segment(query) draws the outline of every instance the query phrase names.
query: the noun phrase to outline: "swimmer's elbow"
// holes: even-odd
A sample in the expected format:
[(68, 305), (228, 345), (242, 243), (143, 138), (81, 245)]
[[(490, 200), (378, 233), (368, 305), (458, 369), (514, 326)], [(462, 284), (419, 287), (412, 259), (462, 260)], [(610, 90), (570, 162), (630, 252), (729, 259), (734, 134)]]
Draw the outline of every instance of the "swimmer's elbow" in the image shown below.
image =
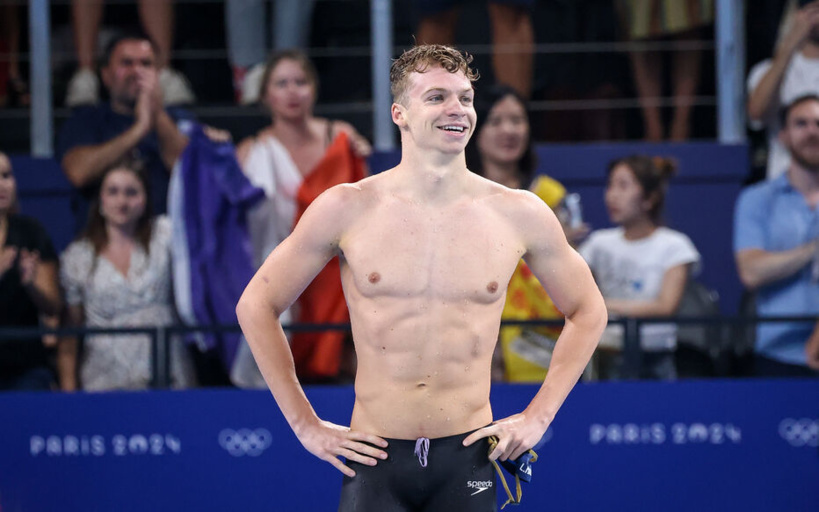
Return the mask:
[(587, 293), (583, 302), (576, 312), (577, 320), (585, 323), (589, 329), (596, 331), (598, 330), (602, 332), (608, 321), (608, 313), (605, 302), (599, 291), (595, 288), (593, 292)]
[(251, 304), (247, 295), (247, 291), (246, 289), (240, 298), (235, 308), (235, 313), (239, 324), (243, 326), (247, 324), (249, 317), (252, 316)]
[(238, 322), (243, 328), (261, 319), (266, 320), (271, 319), (278, 322), (282, 311), (270, 303), (268, 299), (253, 292), (252, 283), (245, 290), (237, 303), (235, 310)]
[(244, 291), (238, 301), (235, 309), (236, 315), (240, 325), (244, 325), (249, 321), (257, 314), (258, 306), (261, 301), (253, 292), (252, 282)]

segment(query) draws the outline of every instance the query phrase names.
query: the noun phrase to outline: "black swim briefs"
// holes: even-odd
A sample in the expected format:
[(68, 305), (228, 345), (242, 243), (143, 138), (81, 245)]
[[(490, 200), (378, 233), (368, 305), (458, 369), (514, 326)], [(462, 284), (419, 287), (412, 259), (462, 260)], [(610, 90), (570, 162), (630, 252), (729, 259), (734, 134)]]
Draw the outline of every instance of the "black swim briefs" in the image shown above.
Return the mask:
[(339, 512), (407, 512), (411, 511), (436, 512), (488, 512), (497, 510), (496, 490), (493, 467), (488, 458), (488, 439), (482, 439), (465, 448), (461, 442), (472, 432), (462, 434), (435, 439), (421, 438), (415, 441), (388, 439), (387, 460), (378, 460), (377, 466), (368, 466), (348, 460), (346, 464), (356, 472), (356, 476), (352, 478), (345, 476), (342, 487)]

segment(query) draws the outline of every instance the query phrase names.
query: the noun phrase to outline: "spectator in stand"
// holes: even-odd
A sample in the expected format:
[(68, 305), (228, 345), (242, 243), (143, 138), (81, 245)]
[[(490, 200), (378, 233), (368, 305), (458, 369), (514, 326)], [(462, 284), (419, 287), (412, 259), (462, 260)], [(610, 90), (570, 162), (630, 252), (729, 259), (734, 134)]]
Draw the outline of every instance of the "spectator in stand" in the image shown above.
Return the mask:
[[(534, 31), (532, 23), (531, 11), (534, 6), (534, 0), (490, 0), (487, 5), (492, 31), (493, 54), (492, 61), (496, 81), (512, 86), (525, 98), (530, 98), (532, 90), (534, 47)], [(417, 30), (416, 38), (418, 44), (436, 44), (451, 45), (455, 43), (455, 32), (463, 0), (415, 0), (416, 7), (421, 17)]]
[[(513, 87), (505, 85), (498, 85), (476, 91), (474, 104), (477, 117), (473, 139), (466, 149), (467, 167), (477, 174), (513, 189), (530, 189), (557, 213), (559, 219), (566, 219), (566, 211), (563, 202), (567, 192), (559, 182), (545, 175), (535, 176), (537, 161), (530, 135), (530, 124), (525, 100)], [(501, 329), (494, 365), (493, 379), (517, 382), (542, 382), (546, 374), (555, 342), (561, 331), (559, 327), (537, 328), (506, 326)], [(502, 320), (563, 319), (562, 315), (526, 264), (521, 259), (511, 278), (502, 315)], [(570, 241), (577, 241), (589, 231), (585, 226), (573, 230), (564, 222), (564, 228)]]
[(145, 162), (153, 197), (152, 210), (160, 214), (165, 212), (170, 171), (189, 141), (176, 124), (190, 115), (179, 108), (165, 108), (162, 91), (159, 84), (158, 50), (146, 33), (135, 32), (122, 35), (113, 40), (106, 49), (104, 65), (101, 71), (102, 80), (110, 95), (110, 103), (78, 107), (61, 127), (58, 139), (58, 157), (68, 179), (78, 190), (75, 214), (84, 221), (89, 201), (97, 196), (103, 172), (125, 157), (136, 157)]
[[(88, 223), (79, 239), (70, 244), (61, 257), (60, 279), (64, 290), (67, 306), (67, 321), (70, 326), (102, 327), (106, 328), (167, 326), (176, 323), (171, 284), (171, 227), (167, 217), (152, 217), (148, 178), (135, 161), (113, 164), (103, 174), (98, 195), (93, 203)], [(87, 390), (145, 389), (151, 385), (151, 342), (149, 336), (140, 334), (115, 335), (97, 334), (85, 336), (79, 370), (81, 388)], [(179, 340), (172, 338), (170, 344), (170, 356), (172, 387), (182, 388), (194, 385), (193, 370), (188, 352)], [(75, 366), (77, 357), (77, 340), (65, 340), (72, 349)]]
[[(611, 221), (618, 227), (594, 231), (578, 250), (589, 264), (604, 297), (610, 317), (635, 317), (639, 318), (672, 316), (677, 310), (689, 277), (699, 269), (700, 255), (687, 235), (662, 226), (662, 213), (669, 178), (677, 170), (674, 162), (664, 158), (635, 155), (616, 160), (609, 164), (605, 201)], [(641, 328), (640, 335), (643, 354), (642, 378), (675, 379), (677, 374), (674, 356), (677, 330), (675, 324), (648, 324)], [(598, 375), (604, 379), (618, 379), (622, 377), (623, 328), (619, 323), (607, 327), (598, 350)]]
[[(655, 51), (634, 51), (630, 53), (633, 75), (641, 104), (644, 126), (644, 138), (649, 141), (660, 141), (667, 138), (673, 141), (681, 141), (689, 139), (692, 102), (700, 82), (701, 52), (697, 50), (673, 50), (671, 58), (672, 71), (671, 79), (674, 108), (673, 118), (667, 134), (663, 125), (662, 114), (658, 101), (662, 95), (663, 71), (663, 55)], [(701, 39), (706, 33), (707, 28), (713, 24), (714, 8), (712, 0), (616, 0), (620, 16), (620, 23), (628, 40), (645, 42), (680, 41)]]
[[(775, 178), (755, 185), (743, 191), (737, 202), (735, 214), (734, 248), (740, 279), (746, 287), (756, 293), (757, 316), (798, 316), (819, 317), (819, 185), (819, 95), (808, 95), (796, 99), (782, 110), (780, 140), (791, 157), (787, 170)], [(819, 376), (819, 322), (761, 323), (757, 326), (755, 372), (760, 376)]]
[[(298, 50), (287, 50), (272, 54), (267, 63), (260, 90), (261, 101), (271, 114), (271, 125), (238, 145), (237, 156), (243, 170), (253, 184), (265, 190), (267, 198), (249, 217), (250, 234), (256, 267), (260, 266), (271, 251), (290, 234), (297, 220), (312, 201), (328, 188), (338, 184), (357, 181), (366, 175), (365, 158), (372, 152), (369, 143), (346, 122), (315, 117), (313, 113), (318, 87), (316, 71), (308, 58)], [(299, 376), (310, 381), (335, 379), (339, 374), (343, 360), (344, 333), (336, 332), (315, 333), (306, 332), (293, 335), (293, 350)], [(301, 323), (344, 323), (349, 321), (341, 287), (339, 262), (334, 258), (300, 297), (295, 318)], [(248, 363), (247, 376), (234, 375), (234, 382), (242, 386), (262, 387), (266, 385), (258, 371), (247, 346), (243, 343), (238, 356)]]
[(27, 84), (20, 71), (19, 61), (20, 49), (20, 8), (23, 4), (13, 0), (0, 0), (0, 108), (7, 106), (18, 107), (27, 107), (30, 103), (30, 97)]
[(747, 104), (747, 112), (753, 128), (767, 130), (768, 149), (767, 178), (773, 179), (781, 175), (789, 168), (790, 156), (779, 135), (780, 129), (780, 112), (783, 105), (787, 105), (797, 98), (809, 94), (819, 94), (819, 1), (807, 2), (800, 0), (800, 8), (790, 14), (786, 13), (782, 26), (781, 34), (773, 58), (764, 60), (753, 67), (749, 74), (747, 84), (748, 97)]
[(266, 27), (266, 4), (272, 4), (270, 25), (273, 49), (277, 51), (293, 48), (306, 48), (309, 42), (311, 17), (315, 0), (301, 0), (297, 1), (281, 0), (225, 0), (225, 27), (227, 35), (228, 58), (232, 67), (234, 91), (236, 102), (243, 105), (253, 104), (259, 101), (259, 93), (269, 46)]
[[(10, 159), (0, 151), (0, 327), (38, 327), (43, 316), (58, 315), (62, 304), (57, 279), (57, 258), (51, 242), (44, 228), (34, 219), (17, 213), (16, 183)], [(50, 341), (48, 347), (42, 339), (36, 337), (29, 339), (0, 339), (0, 390), (51, 390), (55, 380), (51, 361), (55, 347)]]
[[(169, 67), (172, 47), (174, 16), (174, 5), (172, 0), (138, 0), (139, 17), (143, 29), (155, 43), (154, 64), (158, 70), (158, 82), (167, 105), (189, 104), (195, 102), (195, 98), (187, 79), (179, 72)], [(66, 105), (72, 107), (80, 105), (97, 103), (99, 99), (99, 81), (94, 70), (98, 35), (103, 13), (103, 0), (72, 0), (72, 20), (75, 45), (80, 66), (71, 79), (67, 88)]]

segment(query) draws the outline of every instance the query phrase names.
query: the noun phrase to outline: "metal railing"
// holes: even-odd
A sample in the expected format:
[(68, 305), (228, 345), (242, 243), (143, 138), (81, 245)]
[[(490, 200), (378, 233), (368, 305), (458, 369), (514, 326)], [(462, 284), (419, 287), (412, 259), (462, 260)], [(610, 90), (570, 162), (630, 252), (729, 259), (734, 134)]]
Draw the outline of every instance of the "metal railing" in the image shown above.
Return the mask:
[[(739, 143), (745, 140), (744, 80), (744, 4), (742, 0), (716, 0), (715, 42), (695, 41), (684, 43), (587, 43), (537, 44), (534, 49), (536, 53), (621, 52), (648, 51), (683, 51), (697, 49), (715, 49), (717, 55), (716, 62), (717, 98), (698, 97), (688, 101), (695, 105), (717, 106), (717, 129), (719, 141), (723, 143)], [(371, 46), (340, 49), (313, 49), (307, 53), (313, 56), (366, 55), (371, 57), (373, 97), (371, 104), (375, 149), (382, 151), (396, 150), (395, 134), (390, 119), (389, 69), (391, 58), (401, 50), (393, 46), (393, 0), (370, 0)], [(32, 85), (31, 126), (32, 156), (49, 157), (53, 155), (52, 138), (46, 135), (53, 132), (52, 96), (50, 70), (50, 6), (48, 0), (29, 0), (30, 48), (30, 77)], [(637, 99), (616, 101), (535, 102), (531, 108), (538, 110), (593, 110), (603, 108), (639, 108), (641, 103)], [(187, 50), (180, 51), (177, 57), (194, 58), (214, 58), (214, 51)], [(489, 45), (463, 47), (479, 55), (493, 50)], [(666, 99), (655, 97), (654, 102), (662, 106), (675, 104)], [(508, 47), (494, 50), (514, 52), (516, 48)], [(133, 0), (119, 0), (119, 3), (133, 3)], [(203, 3), (209, 0), (184, 0)], [(217, 54), (221, 57), (225, 53), (218, 49)]]
[[(648, 318), (622, 318), (609, 320), (609, 325), (620, 324), (624, 328), (623, 347), (623, 376), (627, 379), (639, 379), (644, 351), (641, 347), (641, 329), (642, 325), (674, 323), (678, 326), (709, 326), (714, 328), (708, 340), (714, 356), (732, 352), (735, 348), (746, 344), (745, 340), (736, 340), (740, 336), (747, 336), (747, 330), (761, 323), (817, 323), (817, 316), (784, 316), (770, 317), (748, 316), (718, 316), (679, 316)], [(0, 328), (0, 343), (7, 340), (40, 338), (45, 335), (55, 335), (59, 337), (78, 337), (103, 334), (108, 335), (143, 334), (151, 338), (152, 389), (167, 389), (171, 383), (170, 341), (175, 337), (204, 332), (217, 334), (240, 332), (240, 326), (235, 325), (187, 326), (182, 325), (130, 328), (20, 328), (6, 327)], [(283, 326), (286, 332), (317, 332), (333, 330), (350, 331), (350, 324), (289, 324)], [(500, 327), (524, 326), (529, 327), (558, 327), (563, 325), (563, 320), (503, 320)]]

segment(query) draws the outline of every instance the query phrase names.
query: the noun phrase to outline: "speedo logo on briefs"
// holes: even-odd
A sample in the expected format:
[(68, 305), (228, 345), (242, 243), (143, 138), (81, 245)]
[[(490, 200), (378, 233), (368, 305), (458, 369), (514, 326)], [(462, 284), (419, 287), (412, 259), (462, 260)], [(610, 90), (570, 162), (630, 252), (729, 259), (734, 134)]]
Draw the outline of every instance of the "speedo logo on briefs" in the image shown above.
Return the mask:
[(471, 489), (477, 489), (470, 495), (475, 495), (488, 489), (492, 487), (493, 483), (492, 481), (467, 481), (467, 487)]

